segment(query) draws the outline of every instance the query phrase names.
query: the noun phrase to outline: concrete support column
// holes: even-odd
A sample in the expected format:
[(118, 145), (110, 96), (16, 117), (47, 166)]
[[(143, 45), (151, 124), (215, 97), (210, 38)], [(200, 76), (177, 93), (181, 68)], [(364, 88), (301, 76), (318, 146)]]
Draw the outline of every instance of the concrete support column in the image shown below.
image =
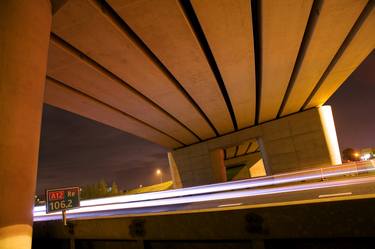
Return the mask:
[(209, 150), (203, 143), (203, 146), (194, 147), (193, 151), (185, 150), (183, 149), (174, 151), (168, 154), (172, 178), (174, 182), (174, 187), (187, 187), (222, 182), (226, 181), (226, 171), (224, 163), (224, 153), (222, 149), (217, 149)]
[(1, 0), (0, 6), (0, 133), (0, 249), (25, 249), (31, 247), (32, 235), (32, 216), (36, 179), (42, 109), (50, 29), (52, 16), (50, 0)]
[[(226, 175), (223, 157), (223, 148), (230, 148), (241, 144), (256, 139), (261, 151), (261, 156), (262, 160), (258, 157), (256, 161), (247, 158), (248, 167), (253, 167), (251, 171), (252, 176), (261, 176), (265, 174), (269, 175), (305, 169), (325, 167), (333, 165), (341, 164), (340, 154), (336, 134), (333, 117), (330, 106), (321, 106), (323, 107), (313, 108), (300, 113), (295, 114), (235, 132), (200, 143), (185, 147), (174, 151), (169, 154), (169, 159), (174, 182), (180, 187), (182, 186), (187, 187), (226, 181)], [(227, 160), (227, 165), (241, 161), (243, 158), (238, 157), (233, 159)]]
[(224, 161), (224, 150), (222, 149), (215, 149), (217, 150), (210, 151), (210, 159), (212, 171), (212, 176), (213, 182), (223, 182), (227, 181), (226, 170), (225, 164)]
[(258, 139), (263, 160), (266, 167), (267, 174), (275, 174), (305, 169), (324, 167), (334, 165), (341, 164), (341, 159), (336, 134), (332, 113), (330, 106), (324, 106), (312, 109), (270, 122), (261, 125), (262, 132)]
[(182, 188), (182, 184), (178, 169), (175, 161), (171, 152), (168, 152), (168, 158), (170, 169), (170, 171), (173, 183), (173, 187), (176, 189), (178, 188)]

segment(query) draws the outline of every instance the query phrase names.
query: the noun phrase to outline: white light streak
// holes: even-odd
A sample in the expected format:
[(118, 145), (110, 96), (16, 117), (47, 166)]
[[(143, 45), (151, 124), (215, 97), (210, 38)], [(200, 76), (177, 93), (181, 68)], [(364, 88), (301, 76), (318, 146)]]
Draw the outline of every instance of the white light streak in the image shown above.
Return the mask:
[[(149, 207), (187, 203), (233, 198), (276, 193), (280, 193), (283, 191), (296, 191), (305, 190), (309, 187), (313, 187), (316, 185), (303, 185), (304, 187), (300, 189), (298, 185), (285, 187), (278, 187), (267, 189), (253, 189), (258, 187), (273, 186), (289, 183), (296, 183), (309, 180), (322, 180), (331, 177), (353, 175), (357, 175), (363, 173), (370, 173), (375, 171), (374, 163), (372, 160), (367, 163), (362, 162), (330, 167), (319, 169), (314, 169), (288, 173), (254, 179), (208, 185), (195, 187), (134, 195), (130, 195), (111, 197), (81, 201), (81, 207), (77, 209), (67, 211), (68, 216), (72, 214), (79, 214), (83, 213), (123, 209)], [(43, 217), (50, 217), (56, 219), (61, 217), (61, 213), (55, 213), (45, 214), (45, 206), (38, 206), (34, 208), (34, 220), (36, 221)], [(324, 186), (329, 186), (325, 181)], [(348, 181), (354, 181), (349, 179)]]

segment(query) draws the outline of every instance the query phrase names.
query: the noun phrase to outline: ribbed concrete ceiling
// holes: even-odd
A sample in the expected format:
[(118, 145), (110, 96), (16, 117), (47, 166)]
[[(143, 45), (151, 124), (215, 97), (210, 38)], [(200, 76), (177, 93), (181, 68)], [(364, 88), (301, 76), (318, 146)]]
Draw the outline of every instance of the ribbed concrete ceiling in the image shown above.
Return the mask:
[(224, 159), (226, 160), (251, 154), (258, 152), (259, 152), (259, 146), (256, 140), (255, 139), (253, 140), (244, 142), (236, 146), (231, 147), (227, 148), (224, 149)]
[[(54, 14), (48, 63), (45, 97), (45, 102), (58, 107), (98, 121), (141, 137), (169, 148), (177, 148), (205, 140), (320, 105), (326, 101), (375, 47), (375, 19), (374, 2), (365, 0), (264, 0), (260, 1), (240, 0), (110, 0), (106, 1), (86, 0), (65, 1)], [(247, 148), (244, 143), (233, 150), (242, 153)]]

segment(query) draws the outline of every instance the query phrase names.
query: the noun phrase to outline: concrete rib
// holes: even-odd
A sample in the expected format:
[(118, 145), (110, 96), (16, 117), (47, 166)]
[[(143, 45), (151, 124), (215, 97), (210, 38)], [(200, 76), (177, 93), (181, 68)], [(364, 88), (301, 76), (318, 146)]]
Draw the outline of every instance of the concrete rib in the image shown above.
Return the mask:
[(238, 149), (237, 156), (244, 155), (246, 152), (248, 148), (250, 141), (246, 141), (248, 142), (245, 142), (239, 145), (238, 147), (239, 147)]
[[(317, 15), (319, 15), (314, 29), (312, 32), (309, 43), (298, 74), (297, 75), (288, 99), (281, 115), (283, 116), (289, 114), (299, 111), (306, 100), (316, 85), (349, 32), (365, 6), (367, 1), (335, 0), (331, 0), (329, 1), (322, 1), (322, 5)], [(335, 32), (332, 32), (333, 28)]]
[(80, 57), (68, 51), (59, 44), (52, 40), (50, 44), (47, 74), (58, 80), (62, 81), (74, 88), (79, 90), (123, 111), (161, 130), (174, 137), (185, 144), (193, 143), (198, 141), (191, 133), (158, 109), (148, 103), (140, 96), (129, 90), (124, 86), (108, 77), (102, 72), (80, 59)]
[(155, 64), (119, 26), (111, 20), (109, 16), (102, 12), (96, 1), (70, 1), (54, 16), (52, 30), (58, 35), (91, 58), (96, 61), (147, 97), (185, 125), (202, 139), (206, 139), (216, 136), (208, 124), (200, 114), (191, 104), (181, 92)]
[[(220, 134), (227, 133), (233, 131), (233, 125), (228, 110), (221, 92), (202, 50), (187, 21), (180, 6), (177, 1), (169, 0), (159, 1), (155, 0), (131, 2), (117, 1), (113, 0), (108, 2), (117, 12), (141, 38), (171, 72), (202, 109), (211, 121)], [(142, 18), (138, 18), (141, 14)]]
[(236, 147), (238, 146), (232, 146), (234, 147), (226, 148), (226, 151), (227, 159), (235, 157)]
[(208, 41), (225, 83), (235, 114), (239, 129), (251, 126), (255, 121), (255, 73), (254, 50), (252, 30), (252, 21), (250, 1), (246, 0), (233, 1), (229, 0), (221, 1), (199, 0), (193, 0), (192, 4), (200, 22), (203, 30)]
[(183, 145), (173, 139), (144, 124), (100, 103), (89, 97), (80, 94), (70, 89), (56, 83), (50, 80), (46, 80), (45, 93), (45, 103), (80, 115), (85, 117), (116, 128), (120, 130), (124, 130), (130, 133), (170, 149), (180, 147)]
[(375, 48), (375, 15), (374, 2), (370, 2), (367, 10), (368, 14), (350, 42), (331, 69), (327, 76), (323, 80), (310, 100), (304, 108), (307, 109), (316, 106), (322, 106), (329, 98), (361, 63)]
[(262, 78), (259, 122), (264, 122), (276, 118), (278, 112), (288, 85), (306, 26), (312, 5), (313, 1), (309, 0), (302, 1), (298, 0), (265, 0), (261, 2), (261, 59), (262, 63), (261, 68)]

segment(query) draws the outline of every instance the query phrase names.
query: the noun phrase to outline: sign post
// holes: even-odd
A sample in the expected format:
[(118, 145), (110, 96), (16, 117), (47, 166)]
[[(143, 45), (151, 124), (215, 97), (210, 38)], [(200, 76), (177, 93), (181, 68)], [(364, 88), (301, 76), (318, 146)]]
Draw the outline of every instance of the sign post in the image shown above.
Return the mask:
[(62, 211), (62, 212), (63, 223), (65, 227), (67, 225), (66, 220), (66, 210), (72, 209), (76, 208), (80, 206), (80, 191), (79, 187), (68, 187), (70, 188), (65, 188), (46, 190), (46, 213), (56, 212), (58, 211)]

